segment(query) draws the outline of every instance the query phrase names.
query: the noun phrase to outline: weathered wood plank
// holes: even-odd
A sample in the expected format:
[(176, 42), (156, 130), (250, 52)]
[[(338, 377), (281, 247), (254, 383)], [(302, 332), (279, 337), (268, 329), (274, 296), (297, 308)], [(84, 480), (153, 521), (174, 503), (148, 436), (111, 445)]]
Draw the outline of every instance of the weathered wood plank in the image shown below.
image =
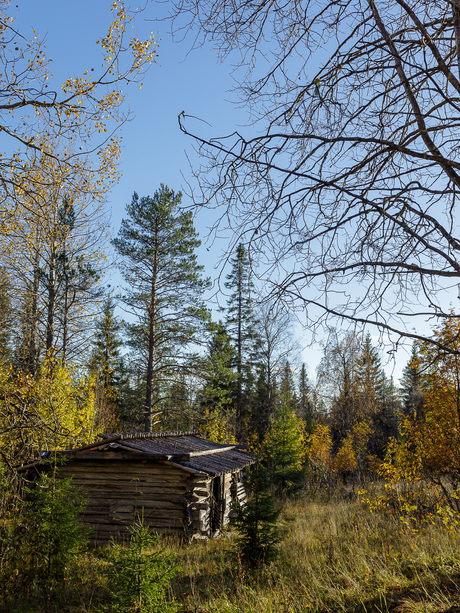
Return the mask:
[[(119, 531), (126, 531), (132, 524), (132, 522), (122, 520), (115, 522), (108, 520), (105, 524), (104, 521), (88, 523), (85, 519), (85, 525), (90, 528), (94, 528), (97, 535), (97, 532), (113, 533)], [(174, 528), (184, 528), (184, 523), (181, 519), (155, 518), (144, 519), (144, 523), (150, 527), (167, 528), (169, 527)]]
[[(112, 535), (98, 535), (98, 538), (94, 538), (90, 539), (91, 546), (98, 548), (102, 548), (106, 547), (111, 544), (112, 539), (116, 542), (122, 545), (129, 545), (129, 539), (127, 534), (122, 534), (116, 533)], [(176, 528), (156, 528), (152, 527), (151, 531), (155, 533), (171, 535), (177, 538), (184, 537), (184, 529)]]
[[(185, 493), (178, 493), (174, 490), (170, 491), (161, 491), (157, 490), (152, 492), (144, 489), (134, 490), (116, 490), (109, 488), (101, 488), (100, 490), (88, 491), (87, 500), (90, 499), (98, 500), (107, 497), (111, 498), (124, 499), (128, 501), (132, 498), (135, 499), (143, 498), (151, 500), (166, 501), (185, 504), (187, 500)], [(199, 499), (203, 501), (207, 499)]]
[[(127, 485), (130, 484), (142, 484), (154, 486), (158, 484), (167, 485), (186, 488), (186, 481), (175, 476), (161, 475), (142, 475), (138, 478), (128, 477), (123, 475), (119, 475), (107, 473), (98, 473), (88, 474), (86, 477), (80, 474), (74, 474), (70, 473), (68, 476), (73, 478), (74, 483), (82, 481), (96, 484), (99, 482), (118, 483)], [(63, 476), (67, 479), (67, 474)]]
[(137, 461), (135, 460), (143, 461), (152, 460), (156, 461), (161, 460), (168, 460), (172, 456), (162, 453), (145, 453), (141, 452), (113, 451), (66, 451), (61, 453), (62, 456), (70, 459), (82, 461), (94, 460), (99, 461)]
[(110, 471), (105, 467), (100, 468), (96, 467), (92, 467), (86, 471), (78, 470), (60, 470), (58, 476), (74, 476), (74, 478), (94, 478), (98, 479), (110, 476), (124, 480), (131, 480), (135, 481), (144, 479), (163, 478), (173, 481), (182, 481), (186, 483), (185, 473), (183, 473), (155, 470), (142, 469), (139, 467), (135, 467), (131, 470), (116, 470), (113, 467)]
[(95, 481), (88, 481), (81, 480), (71, 483), (76, 487), (81, 487), (92, 494), (98, 491), (110, 492), (119, 493), (128, 495), (132, 493), (139, 493), (143, 492), (149, 495), (175, 495), (186, 496), (186, 488), (180, 484), (157, 484), (127, 482)]
[(203, 497), (208, 496), (209, 494), (209, 490), (205, 488), (197, 489), (199, 488), (193, 488), (191, 491), (194, 496)]
[(111, 505), (110, 505), (108, 510), (112, 513), (115, 512), (133, 513), (135, 508), (134, 505), (124, 504), (113, 504)]
[[(180, 488), (164, 487), (146, 487), (141, 485), (137, 487), (130, 486), (124, 487), (114, 487), (113, 484), (107, 483), (102, 483), (97, 486), (94, 484), (87, 484), (82, 486), (90, 496), (95, 495), (99, 492), (109, 493), (113, 493), (116, 495), (124, 495), (126, 496), (142, 494), (143, 493), (147, 496), (178, 496), (185, 499), (186, 497), (186, 491)], [(199, 497), (199, 499), (206, 499), (206, 497)]]
[[(138, 507), (142, 506), (146, 508), (160, 508), (181, 509), (185, 509), (185, 500), (182, 502), (173, 502), (142, 498), (141, 497), (130, 501), (126, 501)], [(107, 506), (118, 504), (120, 504), (120, 500), (126, 500), (126, 498), (114, 497), (102, 499)], [(93, 506), (102, 506), (99, 499), (90, 499), (87, 504), (87, 508), (91, 508), (95, 501), (97, 503)]]
[(164, 477), (138, 480), (134, 479), (123, 479), (110, 476), (104, 477), (100, 476), (93, 478), (93, 477), (73, 479), (72, 483), (76, 486), (80, 487), (86, 484), (95, 487), (103, 486), (105, 484), (122, 487), (128, 487), (132, 489), (138, 487), (154, 487), (179, 490), (185, 492), (186, 490), (186, 484), (182, 480), (170, 479)]
[(151, 487), (167, 487), (180, 488), (185, 491), (186, 487), (186, 483), (182, 480), (176, 479), (169, 479), (165, 477), (159, 477), (152, 476), (151, 478), (141, 479), (126, 479), (109, 475), (88, 475), (86, 478), (82, 476), (73, 476), (72, 484), (90, 483), (96, 486), (102, 483), (113, 484), (114, 487), (134, 487), (138, 486)]
[[(93, 484), (87, 484), (83, 487), (86, 493), (86, 497), (99, 497), (112, 494), (117, 497), (139, 496), (141, 494), (145, 494), (146, 497), (177, 497), (185, 500), (189, 498), (184, 490), (177, 488), (165, 488), (159, 487), (155, 488), (141, 487), (121, 487), (123, 488), (114, 487), (110, 484), (101, 483), (98, 487)], [(198, 498), (203, 501), (206, 497), (202, 497)]]
[(138, 474), (162, 475), (160, 474), (173, 475), (186, 480), (186, 472), (174, 467), (164, 466), (157, 463), (145, 463), (141, 462), (131, 463), (125, 463), (121, 465), (109, 462), (105, 463), (87, 463), (72, 462), (58, 468), (58, 473), (61, 474), (65, 472), (69, 472), (73, 474), (109, 473), (125, 475)]
[(140, 518), (145, 522), (155, 521), (157, 519), (162, 521), (165, 520), (170, 520), (173, 522), (184, 522), (185, 518), (184, 514), (179, 512), (173, 512), (166, 510), (146, 510), (140, 509), (132, 513), (127, 513), (115, 512), (117, 513), (86, 514), (82, 516), (82, 520), (86, 523), (90, 522), (95, 525), (102, 524), (112, 524), (121, 523), (131, 525)]
[(178, 461), (188, 461), (193, 458), (211, 455), (217, 454), (232, 450), (236, 447), (234, 446), (222, 447), (224, 448), (209, 449), (201, 451), (192, 452), (180, 454), (174, 454), (173, 460), (177, 462)]
[(185, 496), (176, 495), (160, 494), (152, 495), (141, 491), (137, 492), (130, 492), (128, 496), (126, 492), (115, 492), (112, 490), (98, 490), (100, 491), (88, 492), (86, 499), (88, 504), (98, 504), (104, 504), (104, 501), (113, 499), (114, 500), (124, 500), (128, 503), (132, 501), (136, 503), (141, 500), (147, 500), (153, 502), (168, 502), (179, 505), (185, 506), (188, 503)]

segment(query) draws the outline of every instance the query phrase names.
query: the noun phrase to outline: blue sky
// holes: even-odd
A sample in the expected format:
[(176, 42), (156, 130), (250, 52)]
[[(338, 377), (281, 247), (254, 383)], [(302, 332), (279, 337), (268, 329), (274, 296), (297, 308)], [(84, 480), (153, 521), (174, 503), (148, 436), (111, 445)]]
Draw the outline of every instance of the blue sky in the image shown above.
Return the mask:
[[(216, 55), (208, 50), (199, 50), (187, 55), (188, 44), (174, 43), (168, 35), (166, 23), (155, 22), (161, 7), (151, 3), (139, 17), (135, 27), (141, 37), (147, 37), (151, 29), (159, 43), (157, 63), (152, 65), (140, 91), (135, 85), (126, 89), (131, 111), (131, 121), (122, 127), (123, 145), (121, 168), (123, 177), (110, 196), (109, 201), (113, 214), (113, 222), (116, 227), (122, 216), (125, 203), (129, 201), (134, 190), (143, 196), (152, 193), (162, 181), (177, 191), (190, 176), (186, 153), (193, 159), (192, 143), (179, 131), (177, 117), (181, 111), (204, 118), (215, 127), (227, 128), (236, 124), (238, 114), (228, 99), (231, 80), (227, 71), (218, 65)], [(64, 78), (80, 74), (90, 66), (97, 70), (101, 63), (100, 47), (94, 42), (106, 33), (111, 17), (110, 8), (111, 2), (107, 0), (67, 2), (60, 0), (16, 0), (19, 12), (16, 23), (24, 33), (32, 26), (46, 41), (47, 55), (53, 59), (52, 67), (54, 87), (59, 88)]]
[[(168, 32), (168, 24), (160, 19), (167, 13), (167, 4), (150, 2), (139, 16), (135, 27), (142, 39), (152, 30), (159, 45), (157, 63), (152, 65), (140, 91), (136, 86), (127, 89), (131, 119), (122, 129), (123, 145), (120, 169), (123, 177), (109, 195), (108, 201), (114, 232), (118, 229), (126, 205), (135, 190), (140, 196), (152, 194), (162, 182), (173, 189), (186, 191), (186, 183), (194, 184), (188, 161), (197, 167), (200, 161), (194, 150), (192, 141), (180, 132), (177, 118), (181, 112), (204, 119), (203, 132), (214, 136), (228, 133), (244, 125), (247, 119), (246, 114), (233, 103), (231, 63), (219, 64), (216, 54), (209, 46), (189, 52), (191, 41), (173, 41)], [(100, 47), (95, 44), (107, 31), (111, 16), (109, 0), (79, 0), (75, 2), (64, 2), (60, 0), (15, 0), (11, 8), (18, 11), (16, 24), (25, 37), (32, 34), (32, 26), (46, 42), (47, 56), (52, 59), (53, 85), (57, 90), (67, 77), (82, 74), (88, 67), (97, 70), (102, 61)], [(207, 275), (215, 278), (219, 271), (214, 268), (221, 255), (227, 249), (226, 236), (212, 246), (204, 244), (199, 253), (201, 263), (205, 265)], [(312, 377), (323, 352), (318, 345), (304, 351), (303, 356)], [(207, 214), (196, 216), (196, 226), (203, 241), (208, 227), (214, 220)], [(402, 353), (399, 357), (393, 374), (397, 380), (407, 360), (406, 354)], [(182, 203), (187, 204), (188, 199), (185, 195)], [(387, 371), (391, 375), (391, 364)]]
[[(152, 194), (162, 182), (177, 192), (191, 180), (189, 160), (195, 164), (199, 163), (191, 140), (182, 134), (178, 126), (178, 116), (182, 111), (204, 119), (212, 125), (201, 124), (208, 130), (233, 130), (238, 121), (244, 121), (243, 112), (239, 113), (229, 101), (232, 82), (227, 70), (218, 64), (216, 55), (207, 48), (188, 53), (189, 43), (174, 43), (167, 32), (167, 23), (155, 21), (161, 16), (160, 9), (165, 10), (165, 5), (150, 3), (136, 21), (135, 28), (142, 39), (153, 32), (159, 44), (157, 62), (151, 66), (140, 91), (136, 85), (126, 88), (128, 99), (125, 110), (131, 110), (130, 121), (124, 125), (121, 132), (123, 143), (120, 169), (122, 176), (119, 184), (114, 187), (108, 199), (114, 230), (118, 228), (126, 206), (135, 190), (140, 196)], [(99, 68), (102, 60), (100, 47), (96, 43), (107, 31), (111, 17), (109, 0), (66, 2), (59, 0), (16, 0), (18, 8), (16, 25), (27, 36), (33, 27), (46, 42), (47, 57), (52, 58), (53, 83), (49, 86), (58, 89), (66, 77), (79, 75), (89, 67)], [(224, 242), (208, 251), (202, 247), (208, 276), (216, 276), (212, 266), (226, 246)], [(202, 215), (195, 220), (202, 239), (212, 220)], [(184, 194), (183, 203), (187, 204), (189, 200)]]

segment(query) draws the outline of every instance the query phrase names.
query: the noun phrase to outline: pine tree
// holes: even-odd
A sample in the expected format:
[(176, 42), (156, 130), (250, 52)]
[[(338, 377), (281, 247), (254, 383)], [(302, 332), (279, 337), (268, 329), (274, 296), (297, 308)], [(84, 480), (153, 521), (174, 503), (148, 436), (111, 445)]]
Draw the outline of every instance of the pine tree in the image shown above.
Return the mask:
[(255, 319), (251, 294), (253, 287), (250, 272), (250, 264), (245, 246), (240, 243), (237, 248), (235, 257), (230, 260), (232, 269), (224, 286), (232, 292), (228, 301), (226, 320), (226, 327), (235, 349), (234, 365), (237, 375), (235, 398), (236, 421), (238, 428), (237, 434), (239, 438), (244, 434), (245, 426), (249, 416), (245, 402), (243, 391), (254, 361), (256, 346)]
[(128, 327), (131, 334), (131, 341), (145, 357), (146, 366), (145, 383), (145, 431), (150, 432), (152, 428), (152, 416), (160, 401), (162, 385), (167, 381), (171, 374), (181, 368), (190, 357), (190, 349), (202, 334), (209, 316), (202, 299), (203, 292), (209, 285), (209, 281), (201, 278), (202, 266), (198, 265), (194, 251), (200, 244), (193, 224), (192, 213), (180, 210), (181, 196), (162, 184), (152, 197), (140, 197), (135, 193), (127, 209), (127, 217), (123, 220), (119, 234), (113, 243), (122, 260), (121, 269), (127, 285), (123, 300), (127, 308), (137, 316), (137, 322)]

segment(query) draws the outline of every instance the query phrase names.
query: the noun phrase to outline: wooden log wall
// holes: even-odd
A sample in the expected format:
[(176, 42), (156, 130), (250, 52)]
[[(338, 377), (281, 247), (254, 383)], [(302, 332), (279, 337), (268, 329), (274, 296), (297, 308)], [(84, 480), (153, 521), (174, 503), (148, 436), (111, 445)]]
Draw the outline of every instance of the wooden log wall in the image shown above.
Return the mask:
[[(245, 505), (247, 498), (247, 493), (245, 484), (244, 479), (244, 473), (241, 471), (232, 474), (231, 485), (230, 487), (231, 491), (231, 497), (233, 502), (237, 502), (241, 505)], [(231, 509), (229, 516), (230, 522), (233, 517), (233, 513)]]
[[(233, 502), (237, 500), (243, 505), (246, 500), (246, 491), (241, 472), (234, 472), (210, 478), (194, 476), (189, 477), (187, 483), (187, 513), (190, 538), (198, 538), (202, 537), (209, 538), (213, 536), (213, 532), (229, 524), (232, 518)], [(220, 497), (218, 501), (213, 500), (213, 479), (220, 479)], [(221, 520), (217, 527), (212, 518), (214, 513), (218, 513)], [(220, 508), (215, 508), (216, 501)]]
[[(73, 477), (73, 485), (84, 488), (88, 501), (82, 518), (83, 523), (93, 531), (93, 544), (107, 544), (113, 537), (119, 540), (127, 540), (129, 527), (143, 514), (145, 524), (150, 526), (153, 530), (171, 533), (188, 534), (189, 538), (209, 538), (232, 520), (232, 503), (237, 500), (243, 505), (246, 500), (246, 492), (242, 471), (211, 477), (189, 473), (177, 467), (153, 461), (134, 461), (112, 462), (108, 460), (73, 460), (58, 468), (61, 478)], [(219, 491), (219, 500), (215, 500), (215, 493)], [(213, 479), (219, 480), (219, 486), (215, 483)]]
[(187, 500), (187, 506), (188, 528), (190, 537), (211, 537), (211, 507), (212, 479), (208, 477), (195, 476), (191, 475), (187, 480), (187, 490), (186, 494)]
[(187, 526), (187, 472), (177, 468), (154, 462), (118, 462), (114, 463), (106, 461), (72, 461), (59, 468), (59, 476), (66, 478), (73, 475), (72, 484), (83, 488), (87, 494), (88, 502), (82, 520), (84, 524), (93, 530), (93, 543), (98, 544), (108, 543), (112, 537), (120, 540), (127, 539), (128, 535), (127, 529), (142, 515), (146, 524), (156, 531), (163, 531), (183, 534)]
[(238, 500), (239, 504), (244, 505), (247, 500), (247, 493), (245, 481), (245, 475), (242, 470), (239, 473), (235, 474), (236, 478), (236, 496), (235, 500)]
[(222, 523), (224, 527), (230, 522), (233, 499), (231, 485), (232, 487), (233, 473), (228, 473), (223, 475), (223, 492), (222, 490), (223, 498), (223, 519)]

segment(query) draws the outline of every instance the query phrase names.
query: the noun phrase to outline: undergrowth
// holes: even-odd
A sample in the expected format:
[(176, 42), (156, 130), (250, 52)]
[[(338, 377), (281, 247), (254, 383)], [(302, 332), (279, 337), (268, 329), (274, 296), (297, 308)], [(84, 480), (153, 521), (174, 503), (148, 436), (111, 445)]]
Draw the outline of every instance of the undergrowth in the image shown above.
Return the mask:
[[(244, 559), (235, 554), (234, 537), (230, 532), (218, 540), (187, 543), (178, 539), (163, 537), (161, 545), (176, 561), (178, 572), (172, 581), (168, 598), (184, 613), (290, 613), (347, 611), (353, 612), (435, 613), (460, 611), (460, 533), (441, 526), (422, 526), (418, 531), (405, 529), (396, 517), (371, 512), (362, 503), (338, 500), (322, 503), (299, 499), (286, 502), (278, 521), (282, 539), (277, 559), (269, 565), (253, 568), (244, 563)], [(110, 562), (110, 550), (93, 550), (79, 556), (67, 570), (68, 580), (52, 603), (47, 603), (46, 612), (67, 611), (74, 613), (96, 613), (107, 608), (110, 596), (107, 584), (107, 567)], [(28, 611), (18, 596), (12, 609), (3, 607), (0, 611)], [(46, 609), (33, 608), (38, 613)]]

